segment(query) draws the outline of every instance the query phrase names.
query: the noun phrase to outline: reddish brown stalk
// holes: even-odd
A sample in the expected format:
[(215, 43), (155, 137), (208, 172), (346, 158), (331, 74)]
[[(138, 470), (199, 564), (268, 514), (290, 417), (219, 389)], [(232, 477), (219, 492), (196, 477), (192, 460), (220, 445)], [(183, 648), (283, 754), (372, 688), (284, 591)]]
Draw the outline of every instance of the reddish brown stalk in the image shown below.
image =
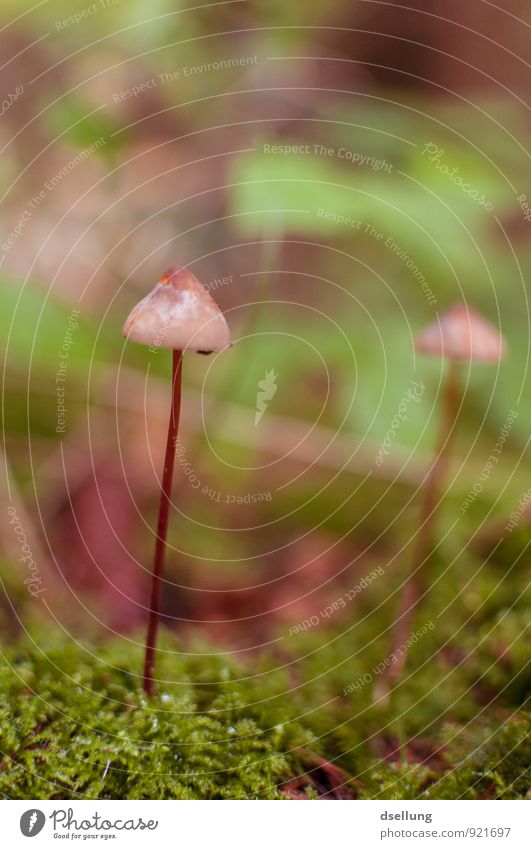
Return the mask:
[(435, 455), (425, 486), (420, 518), (420, 526), (413, 554), (410, 574), (404, 587), (393, 629), (392, 650), (394, 661), (388, 668), (388, 678), (391, 683), (398, 681), (402, 674), (407, 656), (406, 650), (399, 652), (411, 635), (413, 621), (418, 603), (424, 591), (426, 569), (433, 546), (433, 534), (438, 502), (448, 463), (448, 451), (457, 413), (459, 396), (458, 363), (451, 359), (442, 401), (442, 413)]
[(174, 350), (173, 355), (171, 407), (162, 480), (156, 542), (152, 578), (150, 606), (146, 644), (143, 683), (143, 687), (149, 698), (153, 695), (153, 676), (157, 636), (160, 614), (160, 590), (165, 558), (168, 521), (171, 495), (171, 489), (179, 424), (181, 401), (182, 365), (182, 351)]

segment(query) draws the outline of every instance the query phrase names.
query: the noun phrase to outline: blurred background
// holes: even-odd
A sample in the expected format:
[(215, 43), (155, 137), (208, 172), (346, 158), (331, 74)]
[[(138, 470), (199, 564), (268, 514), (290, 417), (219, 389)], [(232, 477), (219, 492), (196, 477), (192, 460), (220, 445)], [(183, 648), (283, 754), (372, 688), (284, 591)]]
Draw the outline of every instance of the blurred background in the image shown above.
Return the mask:
[[(425, 476), (436, 438), (445, 363), (414, 354), (413, 337), (455, 302), (467, 302), (504, 332), (509, 354), (499, 366), (462, 366), (463, 397), (440, 522), (445, 592), (462, 599), (464, 619), (482, 606), (485, 574), (502, 595), (481, 613), (489, 621), (512, 604), (525, 582), (526, 513), (508, 544), (502, 529), (530, 486), (528, 453), (531, 412), (528, 369), (531, 194), (529, 159), (529, 6), (521, 0), (507, 0), (502, 8), (482, 0), (410, 0), (407, 7), (395, 2), (224, 2), (194, 7), (167, 0), (116, 0), (27, 2), (4, 0), (0, 13), (2, 45), (0, 318), (3, 344), (3, 502), (15, 510), (25, 540), (4, 508), (1, 528), (2, 630), (5, 641), (45, 620), (80, 638), (138, 634), (144, 627), (168, 412), (171, 363), (169, 354), (125, 342), (120, 331), (128, 312), (170, 265), (188, 265), (223, 309), (234, 338), (233, 349), (213, 357), (185, 356), (182, 430), (176, 469), (163, 609), (166, 625), (184, 641), (201, 635), (223, 649), (257, 653), (264, 647), (282, 653), (289, 629), (320, 612), (379, 566), (386, 575), (318, 625), (317, 650), (331, 627), (344, 633), (367, 611), (376, 637), (387, 632), (407, 568)], [(507, 431), (495, 468), (483, 474), (503, 430)], [(344, 641), (345, 657), (353, 651), (350, 634)]]

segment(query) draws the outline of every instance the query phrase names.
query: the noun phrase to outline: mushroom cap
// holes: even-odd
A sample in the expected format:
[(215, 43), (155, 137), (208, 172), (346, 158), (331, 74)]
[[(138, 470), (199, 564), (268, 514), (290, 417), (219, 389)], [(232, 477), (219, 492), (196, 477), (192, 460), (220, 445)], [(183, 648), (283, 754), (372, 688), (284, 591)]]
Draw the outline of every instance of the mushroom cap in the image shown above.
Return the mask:
[(505, 341), (500, 331), (473, 309), (463, 304), (456, 304), (436, 321), (423, 330), (415, 339), (415, 347), (417, 351), (430, 355), (435, 355), (455, 360), (474, 361), (487, 363), (499, 361), (505, 354), (506, 348)]
[(185, 350), (208, 354), (231, 346), (230, 332), (225, 319), (217, 305), (193, 273), (184, 268), (169, 268), (151, 292), (136, 305), (128, 316), (123, 328), (123, 334), (129, 339), (152, 347), (176, 350)]

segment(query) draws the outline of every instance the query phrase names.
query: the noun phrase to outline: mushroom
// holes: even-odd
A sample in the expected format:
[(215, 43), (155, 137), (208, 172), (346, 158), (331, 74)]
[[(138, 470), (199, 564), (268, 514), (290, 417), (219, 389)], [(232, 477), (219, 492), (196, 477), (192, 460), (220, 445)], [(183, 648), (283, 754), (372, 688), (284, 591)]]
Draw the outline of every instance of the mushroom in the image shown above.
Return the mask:
[(432, 323), (419, 334), (415, 341), (415, 349), (421, 353), (443, 357), (453, 361), (475, 361), (485, 363), (497, 362), (503, 358), (506, 348), (504, 339), (499, 331), (476, 311), (464, 304), (455, 304), (439, 320)]
[(181, 404), (182, 358), (185, 351), (207, 354), (221, 351), (231, 346), (230, 332), (224, 317), (217, 305), (193, 273), (185, 268), (169, 268), (152, 291), (135, 306), (124, 324), (123, 333), (126, 338), (149, 346), (153, 352), (162, 347), (173, 351), (171, 407), (162, 480), (152, 579), (143, 679), (143, 686), (148, 697), (152, 697), (156, 644), (160, 610), (160, 586), (164, 566), (170, 499)]
[(410, 636), (414, 614), (423, 591), (425, 567), (431, 551), (436, 510), (447, 464), (448, 452), (458, 409), (460, 364), (464, 362), (495, 363), (502, 359), (506, 351), (505, 340), (499, 331), (477, 312), (464, 304), (456, 304), (418, 335), (415, 341), (415, 350), (424, 354), (449, 359), (449, 367), (442, 395), (442, 412), (435, 454), (426, 479), (420, 513), (420, 525), (413, 554), (411, 571), (403, 589), (393, 634), (393, 647), (394, 663), (389, 666), (388, 679), (394, 683), (401, 677), (406, 661), (406, 652), (397, 653)]

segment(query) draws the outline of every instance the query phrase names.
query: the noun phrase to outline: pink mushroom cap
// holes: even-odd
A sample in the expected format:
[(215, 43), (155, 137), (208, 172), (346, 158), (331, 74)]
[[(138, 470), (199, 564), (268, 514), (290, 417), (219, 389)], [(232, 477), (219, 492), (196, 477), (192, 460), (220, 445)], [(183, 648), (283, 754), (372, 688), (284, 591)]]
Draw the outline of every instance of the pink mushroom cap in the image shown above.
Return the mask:
[(135, 306), (129, 315), (123, 327), (123, 335), (132, 340), (152, 347), (195, 352), (206, 354), (223, 350), (232, 344), (229, 329), (224, 317), (218, 306), (194, 274), (184, 267), (167, 269), (152, 291)]
[(415, 350), (425, 354), (439, 356), (454, 360), (490, 363), (499, 361), (505, 355), (506, 349), (505, 341), (500, 331), (473, 309), (463, 304), (456, 304), (436, 321), (423, 330), (415, 339)]

